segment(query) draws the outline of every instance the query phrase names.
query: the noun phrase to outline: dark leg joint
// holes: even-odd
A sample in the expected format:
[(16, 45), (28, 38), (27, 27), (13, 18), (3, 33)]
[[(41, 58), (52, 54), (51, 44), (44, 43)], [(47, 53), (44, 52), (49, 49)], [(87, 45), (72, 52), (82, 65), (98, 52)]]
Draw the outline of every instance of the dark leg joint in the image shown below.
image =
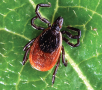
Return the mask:
[(31, 45), (35, 40), (35, 38), (33, 39), (24, 46), (23, 51), (26, 51), (30, 44)]
[[(78, 33), (78, 35), (72, 35), (70, 32), (66, 31), (61, 31), (62, 34), (66, 34), (69, 38), (76, 39), (80, 38), (81, 34), (81, 31), (78, 29), (71, 27), (67, 28), (70, 29), (74, 31), (77, 31)], [(73, 30), (74, 29), (76, 30)]]
[(73, 47), (75, 47), (79, 46), (80, 42), (78, 38), (77, 40), (77, 43), (75, 44), (69, 42), (69, 40), (64, 37), (61, 38), (69, 45)]
[(57, 72), (60, 62), (60, 56), (62, 55), (60, 55), (57, 63), (53, 74), (52, 81), (52, 85), (53, 85), (55, 80), (55, 76)]
[(75, 35), (74, 38), (77, 39), (81, 37), (81, 30), (78, 29), (73, 27), (66, 27), (69, 29), (73, 31), (79, 32), (78, 33), (78, 35)]
[(48, 27), (52, 27), (51, 26), (50, 22), (46, 19), (41, 17), (40, 13), (38, 11), (40, 7), (50, 7), (52, 5), (50, 4), (38, 4), (35, 11), (38, 18), (43, 22), (48, 24)]
[(67, 66), (67, 59), (65, 62), (65, 53), (63, 45), (62, 48), (62, 64), (63, 62), (64, 66)]
[(52, 80), (52, 86), (54, 83), (55, 79), (55, 75), (53, 75)]
[(34, 24), (34, 20), (38, 18), (36, 15), (35, 18), (34, 16), (31, 20), (31, 23), (32, 27), (38, 30), (44, 30), (46, 28), (38, 27)]
[(22, 63), (22, 65), (25, 65), (26, 61), (28, 60), (27, 55), (30, 49), (29, 47), (28, 49), (26, 49), (24, 57)]

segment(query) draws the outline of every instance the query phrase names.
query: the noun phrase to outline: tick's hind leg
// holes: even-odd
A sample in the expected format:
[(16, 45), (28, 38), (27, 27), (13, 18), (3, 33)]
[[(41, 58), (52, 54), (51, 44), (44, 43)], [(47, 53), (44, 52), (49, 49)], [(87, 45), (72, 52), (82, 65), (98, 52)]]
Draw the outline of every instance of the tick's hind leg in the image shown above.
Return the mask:
[(60, 62), (60, 56), (62, 55), (60, 55), (57, 63), (53, 74), (52, 81), (52, 85), (53, 85), (55, 80), (55, 76), (57, 72)]
[(36, 15), (33, 19), (32, 17), (31, 23), (32, 27), (36, 28), (38, 30), (43, 30), (45, 29), (41, 27), (37, 27), (34, 23), (34, 20), (38, 18), (43, 22), (48, 24), (48, 27), (52, 27), (51, 26), (50, 22), (46, 19), (41, 17), (40, 13), (38, 11), (40, 7), (50, 7), (52, 5), (50, 4), (38, 4), (35, 11), (37, 16)]
[(29, 47), (27, 50), (26, 48), (25, 54), (23, 58), (22, 65), (24, 65), (28, 59), (27, 56), (30, 49)]
[(65, 61), (65, 53), (63, 45), (62, 48), (62, 64), (63, 62), (64, 66), (67, 66), (67, 61)]
[(24, 46), (23, 51), (25, 51), (25, 54), (23, 58), (22, 65), (24, 65), (28, 59), (27, 56), (30, 49), (30, 47), (29, 47), (35, 40), (35, 38), (33, 39)]
[(24, 46), (23, 51), (27, 51), (26, 50), (29, 46), (30, 45), (34, 42), (36, 38), (33, 39)]

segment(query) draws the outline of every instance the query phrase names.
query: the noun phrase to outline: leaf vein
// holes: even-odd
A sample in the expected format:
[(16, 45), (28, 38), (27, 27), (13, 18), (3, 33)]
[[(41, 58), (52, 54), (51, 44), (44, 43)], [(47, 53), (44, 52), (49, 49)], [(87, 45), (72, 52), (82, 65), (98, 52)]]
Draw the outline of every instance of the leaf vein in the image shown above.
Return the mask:
[(84, 76), (82, 72), (78, 66), (66, 52), (66, 56), (65, 54), (66, 58), (70, 59), (69, 60), (69, 62), (77, 73), (80, 78), (82, 79), (88, 90), (94, 90), (93, 87), (92, 87), (87, 79), (88, 78)]

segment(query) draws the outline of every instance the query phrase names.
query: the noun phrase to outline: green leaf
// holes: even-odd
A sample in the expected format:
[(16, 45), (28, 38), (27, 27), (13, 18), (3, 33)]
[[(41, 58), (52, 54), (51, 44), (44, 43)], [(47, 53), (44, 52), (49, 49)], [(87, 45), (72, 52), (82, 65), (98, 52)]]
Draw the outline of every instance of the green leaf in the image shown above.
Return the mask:
[[(102, 90), (102, 42), (101, 38), (102, 34), (102, 0), (49, 0), (0, 0), (0, 90), (57, 90)], [(25, 44), (31, 40), (32, 39), (36, 37), (42, 32), (32, 28), (30, 22), (33, 17), (36, 16), (35, 11), (36, 5), (40, 3), (47, 3), (45, 4), (51, 3), (51, 7), (44, 7), (39, 9), (41, 16), (49, 20), (52, 24), (57, 17), (61, 16), (64, 18), (64, 22), (62, 30), (68, 30), (66, 27), (69, 25), (76, 28), (79, 28), (82, 32), (80, 40), (80, 44), (79, 46), (74, 48), (69, 46), (63, 40), (63, 45), (65, 49), (66, 60), (68, 61), (68, 65), (66, 68), (61, 62), (58, 70), (56, 75), (56, 79), (54, 84), (52, 87), (52, 75), (55, 67), (50, 70), (46, 72), (41, 72), (36, 70), (32, 68), (29, 62), (29, 59), (28, 61), (23, 67), (22, 64), (22, 60), (24, 55), (24, 51), (22, 50)], [(47, 28), (47, 25), (43, 23), (39, 20), (36, 20), (36, 25), (39, 26)], [(70, 39), (70, 42), (76, 43), (76, 40), (74, 40)], [(71, 33), (76, 34), (78, 33), (71, 32)], [(68, 36), (64, 35), (63, 36), (67, 38), (67, 37)]]

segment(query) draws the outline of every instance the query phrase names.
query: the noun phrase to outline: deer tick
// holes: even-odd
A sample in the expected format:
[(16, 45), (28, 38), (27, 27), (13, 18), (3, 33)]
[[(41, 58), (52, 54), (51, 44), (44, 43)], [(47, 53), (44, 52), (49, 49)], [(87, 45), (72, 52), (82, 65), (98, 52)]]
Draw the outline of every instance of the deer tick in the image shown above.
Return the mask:
[[(78, 35), (72, 35), (70, 32), (66, 31), (60, 31), (62, 27), (63, 22), (63, 18), (62, 17), (58, 17), (52, 25), (51, 24), (48, 20), (42, 17), (41, 16), (39, 12), (38, 11), (40, 7), (49, 7), (52, 5), (50, 4), (38, 4), (36, 7), (35, 14), (36, 12), (36, 16), (31, 19), (31, 23), (32, 27), (38, 30), (42, 30), (43, 32), (37, 37), (33, 39), (24, 46), (23, 51), (25, 51), (25, 53), (22, 64), (24, 65), (26, 62), (28, 58), (27, 57), (28, 52), (30, 51), (29, 58), (31, 66), (36, 69), (40, 71), (47, 71), (49, 70), (56, 64), (55, 70), (54, 70), (52, 78), (52, 84), (54, 84), (56, 72), (57, 72), (60, 62), (61, 52), (62, 50), (62, 63), (65, 65), (63, 66), (67, 66), (67, 61), (65, 59), (65, 53), (64, 48), (62, 44), (62, 40), (63, 40), (69, 45), (73, 47), (75, 47), (79, 46), (80, 42), (79, 39), (81, 36), (81, 31), (79, 29), (72, 27), (67, 27), (67, 29), (69, 29), (78, 33)], [(48, 24), (48, 28), (46, 29), (42, 27), (36, 26), (34, 23), (34, 22), (37, 18), (41, 20), (43, 22), (47, 24)], [(62, 38), (62, 34), (66, 34), (69, 38), (74, 39), (78, 40), (76, 44), (71, 43), (67, 38), (63, 37)]]

